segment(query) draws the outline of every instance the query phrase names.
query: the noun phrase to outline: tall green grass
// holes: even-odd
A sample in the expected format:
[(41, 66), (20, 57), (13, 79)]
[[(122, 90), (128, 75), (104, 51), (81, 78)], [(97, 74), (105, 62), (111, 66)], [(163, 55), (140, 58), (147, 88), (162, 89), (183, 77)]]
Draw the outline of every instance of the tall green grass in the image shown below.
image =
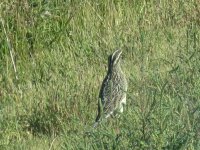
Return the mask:
[[(200, 149), (200, 143), (200, 54), (200, 2), (196, 0), (188, 1), (178, 1), (168, 0), (164, 1), (152, 0), (119, 1), (115, 0), (107, 1), (77, 0), (73, 1), (61, 0), (52, 1), (24, 0), (20, 1), (4, 0), (0, 5), (1, 22), (0, 31), (0, 149), (167, 149)], [(126, 109), (120, 118), (111, 118), (96, 129), (92, 128), (96, 115), (99, 89), (107, 68), (107, 56), (118, 48), (123, 49), (123, 69), (127, 76), (129, 83)], [(11, 54), (13, 55), (14, 62), (13, 64)]]

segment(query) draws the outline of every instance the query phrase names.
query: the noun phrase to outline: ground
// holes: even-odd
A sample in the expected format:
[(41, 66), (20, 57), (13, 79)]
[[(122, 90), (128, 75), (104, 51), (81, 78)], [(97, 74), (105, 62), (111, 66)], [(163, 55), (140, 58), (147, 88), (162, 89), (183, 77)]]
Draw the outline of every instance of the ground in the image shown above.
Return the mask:
[[(200, 69), (200, 2), (196, 0), (190, 1), (176, 1), (168, 0), (164, 1), (152, 0), (119, 1), (115, 0), (108, 1), (104, 0), (100, 1), (84, 0), (67, 1), (63, 0), (54, 1), (24, 0), (20, 1), (4, 0), (0, 5), (0, 107), (0, 149), (85, 149), (192, 149), (196, 150), (200, 148), (200, 100), (200, 79), (199, 75)], [(96, 130), (92, 128), (97, 112), (98, 95), (102, 80), (106, 73), (107, 65), (107, 57), (118, 48), (123, 49), (123, 58), (122, 67), (126, 74), (128, 82), (127, 103), (123, 113), (119, 118), (111, 118), (106, 122), (102, 123)]]

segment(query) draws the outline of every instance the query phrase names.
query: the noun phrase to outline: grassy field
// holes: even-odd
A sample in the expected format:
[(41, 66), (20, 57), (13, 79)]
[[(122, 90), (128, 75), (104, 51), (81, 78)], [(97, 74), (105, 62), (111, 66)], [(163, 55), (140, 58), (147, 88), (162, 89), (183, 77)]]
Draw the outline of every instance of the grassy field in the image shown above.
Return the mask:
[[(4, 0), (0, 5), (0, 130), (0, 149), (4, 150), (11, 149), (51, 150), (68, 149), (134, 149), (193, 150), (200, 150), (200, 2), (196, 0), (180, 1), (168, 0), (164, 1), (156, 0), (129, 0), (125, 1), (115, 0), (81, 0), (56, 0), (52, 1), (26, 0), (17, 1), (13, 0)], [(107, 69), (107, 56), (118, 48), (123, 49), (123, 69), (126, 74), (129, 86), (127, 96), (127, 105), (124, 112), (120, 118), (111, 118), (96, 129), (92, 128), (97, 112), (98, 93)]]

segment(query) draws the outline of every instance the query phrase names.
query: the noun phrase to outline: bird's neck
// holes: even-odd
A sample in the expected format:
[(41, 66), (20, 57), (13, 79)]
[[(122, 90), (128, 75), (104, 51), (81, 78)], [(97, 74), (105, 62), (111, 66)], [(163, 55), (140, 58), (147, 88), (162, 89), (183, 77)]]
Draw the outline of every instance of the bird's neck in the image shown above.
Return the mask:
[(121, 69), (121, 65), (119, 64), (116, 65), (109, 68), (108, 72), (121, 72), (122, 70)]

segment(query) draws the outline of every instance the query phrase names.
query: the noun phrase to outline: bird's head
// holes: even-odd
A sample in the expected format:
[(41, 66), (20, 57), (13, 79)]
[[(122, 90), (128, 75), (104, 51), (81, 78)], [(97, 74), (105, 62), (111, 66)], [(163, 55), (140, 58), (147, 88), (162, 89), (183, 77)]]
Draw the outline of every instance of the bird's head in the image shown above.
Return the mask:
[(108, 59), (109, 67), (110, 69), (119, 65), (120, 64), (120, 60), (122, 52), (121, 50), (117, 50), (112, 54), (110, 55)]

